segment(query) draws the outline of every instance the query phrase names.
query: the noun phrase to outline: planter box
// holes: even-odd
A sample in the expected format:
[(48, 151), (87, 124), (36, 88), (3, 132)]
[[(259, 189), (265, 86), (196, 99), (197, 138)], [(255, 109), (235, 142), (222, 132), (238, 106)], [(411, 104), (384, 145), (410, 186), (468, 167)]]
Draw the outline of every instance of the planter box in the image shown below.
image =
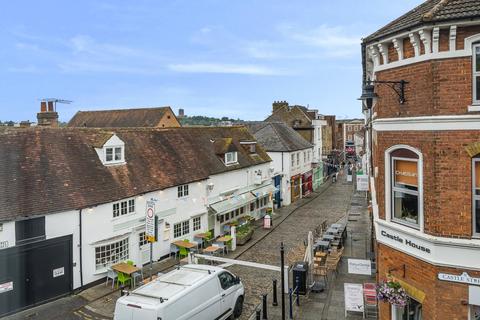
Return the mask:
[(247, 234), (246, 232), (246, 234), (241, 236), (241, 237), (237, 235), (236, 244), (241, 246), (242, 245), (246, 244), (252, 237), (253, 233), (254, 233), (254, 229), (252, 227)]

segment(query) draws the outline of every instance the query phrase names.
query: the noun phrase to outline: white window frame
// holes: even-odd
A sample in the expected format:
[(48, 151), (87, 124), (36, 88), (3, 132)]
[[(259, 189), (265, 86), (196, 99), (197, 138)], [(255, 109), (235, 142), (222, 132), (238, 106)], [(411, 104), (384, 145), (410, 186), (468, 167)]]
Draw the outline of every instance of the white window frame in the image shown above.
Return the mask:
[[(129, 238), (127, 237), (117, 241), (106, 243), (101, 245), (95, 246), (94, 250), (95, 268), (96, 272), (103, 271), (108, 267), (115, 264), (129, 259)], [(108, 263), (99, 263), (97, 256), (97, 249), (104, 247), (110, 247), (109, 251), (111, 251), (112, 246), (118, 243), (121, 247), (123, 246), (125, 253), (112, 256), (111, 252), (108, 258)], [(102, 251), (107, 253), (107, 250)], [(101, 256), (99, 259), (102, 260)], [(104, 258), (107, 259), (107, 257)]]
[(135, 206), (136, 206), (134, 197), (130, 199), (128, 199), (116, 202), (112, 204), (112, 214), (113, 218), (117, 218), (128, 215), (133, 214), (135, 214)]
[(476, 179), (475, 170), (475, 164), (476, 162), (480, 163), (480, 158), (472, 158), (472, 237), (479, 238), (480, 236), (480, 232), (475, 232), (475, 228), (476, 228), (475, 224), (476, 218), (475, 201), (480, 199), (480, 195), (476, 195), (475, 192), (475, 183)]
[(294, 167), (295, 165), (295, 155), (293, 152), (291, 155), (291, 166)]
[[(118, 145), (116, 146), (112, 146), (104, 147), (104, 163), (107, 164), (114, 164), (123, 163), (124, 161), (124, 146)], [(108, 160), (107, 157), (107, 150), (111, 150), (112, 152), (112, 160)], [(115, 156), (117, 149), (120, 149), (120, 159), (115, 159)]]
[[(238, 155), (236, 151), (231, 151), (233, 152), (229, 152), (225, 153), (225, 164), (228, 165), (234, 164), (238, 163)], [(229, 159), (229, 156), (233, 157), (231, 158), (233, 159)]]
[(139, 233), (138, 234), (138, 240), (139, 248), (141, 248), (146, 245), (148, 244), (147, 238), (146, 236), (146, 232), (144, 231)]
[[(421, 152), (415, 148), (407, 145), (396, 145), (385, 150), (384, 158), (385, 168), (384, 174), (385, 180), (385, 219), (389, 222), (394, 222), (407, 227), (418, 230), (423, 233), (424, 231), (424, 223), (423, 178), (423, 156)], [(410, 224), (407, 222), (390, 219), (393, 215), (392, 208), (392, 201), (393, 197), (392, 192), (392, 168), (391, 153), (399, 149), (406, 149), (415, 153), (418, 157), (417, 161), (418, 187), (418, 199), (419, 203), (418, 210), (418, 225)], [(412, 160), (410, 157), (405, 159)]]
[(476, 52), (477, 48), (480, 48), (480, 43), (477, 43), (472, 46), (472, 104), (478, 106), (480, 105), (480, 99), (476, 99), (477, 85), (476, 81), (477, 77), (480, 77), (480, 71), (476, 71), (477, 67), (476, 62)]
[(296, 155), (297, 161), (296, 162), (298, 167), (300, 164), (300, 153), (299, 151)]
[(193, 231), (196, 231), (201, 230), (201, 216), (196, 216), (198, 217), (193, 217), (192, 219), (192, 223)]
[(177, 194), (178, 198), (183, 198), (188, 197), (189, 193), (189, 185), (187, 184), (183, 185), (178, 186), (177, 190)]
[[(417, 197), (417, 203), (418, 211), (420, 211), (420, 203), (419, 190), (418, 192), (419, 187), (417, 185), (417, 191), (411, 190), (405, 188), (395, 187), (394, 183), (395, 179), (394, 166), (394, 162), (397, 160), (415, 162), (417, 165), (417, 177), (418, 175), (418, 161), (417, 159), (398, 157), (391, 156), (390, 158), (391, 164), (391, 168), (390, 172), (391, 178), (391, 220), (397, 223), (401, 224), (418, 229), (420, 228), (419, 225), (410, 222), (405, 220), (399, 219), (394, 216), (394, 211), (393, 207), (394, 203), (395, 192), (399, 192), (415, 196)], [(417, 212), (418, 218), (418, 222), (420, 222), (420, 212)]]
[[(182, 237), (190, 234), (190, 222), (189, 220), (185, 220), (177, 223), (174, 223), (173, 232), (173, 237), (176, 238)], [(177, 227), (181, 228), (179, 229), (180, 233), (179, 234), (177, 233), (176, 235), (176, 229)]]

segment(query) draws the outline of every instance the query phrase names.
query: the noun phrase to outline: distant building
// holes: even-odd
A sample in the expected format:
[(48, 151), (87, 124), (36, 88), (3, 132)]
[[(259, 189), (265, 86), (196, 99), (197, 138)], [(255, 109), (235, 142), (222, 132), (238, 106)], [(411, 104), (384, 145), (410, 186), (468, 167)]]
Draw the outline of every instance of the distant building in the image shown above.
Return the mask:
[(339, 150), (341, 155), (340, 157), (343, 161), (348, 158), (352, 158), (356, 156), (354, 141), (354, 133), (364, 130), (364, 119), (343, 119), (341, 120), (336, 120), (336, 137), (337, 141), (336, 146), (337, 150)]
[(85, 111), (78, 111), (70, 121), (67, 126), (72, 127), (111, 128), (134, 127), (155, 127), (160, 128), (181, 127), (180, 123), (170, 107), (156, 107), (152, 108), (137, 108), (129, 109), (107, 110)]
[(275, 101), (272, 105), (272, 114), (264, 121), (273, 122), (283, 122), (296, 131), (306, 140), (314, 145), (313, 163), (322, 161), (322, 152), (323, 148), (322, 145), (323, 141), (322, 137), (323, 133), (322, 127), (328, 124), (327, 123), (321, 114), (318, 113), (318, 110), (309, 109), (303, 106), (296, 105), (290, 106), (287, 101)]
[(266, 150), (268, 154), (273, 161), (273, 177), (275, 189), (274, 202), (277, 208), (292, 203), (315, 190), (323, 181), (322, 165), (316, 171), (312, 170), (313, 149), (314, 146), (303, 138), (300, 134), (282, 122), (248, 122), (244, 124), (255, 137), (259, 145)]

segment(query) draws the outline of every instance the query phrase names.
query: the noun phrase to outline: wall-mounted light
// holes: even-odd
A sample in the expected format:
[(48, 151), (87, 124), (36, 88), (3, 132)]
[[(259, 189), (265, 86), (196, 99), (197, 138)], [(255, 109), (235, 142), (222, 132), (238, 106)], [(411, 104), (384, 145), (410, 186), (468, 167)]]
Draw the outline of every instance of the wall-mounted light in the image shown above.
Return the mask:
[[(363, 89), (362, 95), (359, 99), (369, 103), (365, 100), (370, 98), (367, 96), (375, 95), (375, 99), (378, 96), (373, 92), (374, 88), (374, 84), (382, 84), (387, 86), (393, 90), (397, 94), (400, 104), (404, 104), (406, 102), (405, 93), (405, 87), (408, 82), (404, 80), (394, 81), (386, 81), (368, 80), (364, 86)], [(368, 109), (368, 104), (367, 107)]]

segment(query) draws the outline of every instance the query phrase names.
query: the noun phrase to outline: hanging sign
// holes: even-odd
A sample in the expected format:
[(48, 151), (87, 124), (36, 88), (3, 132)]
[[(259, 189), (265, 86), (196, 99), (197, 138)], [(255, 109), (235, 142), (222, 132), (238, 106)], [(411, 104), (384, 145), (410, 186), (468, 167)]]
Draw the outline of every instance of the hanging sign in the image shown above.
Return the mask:
[(352, 274), (371, 275), (371, 262), (370, 260), (356, 259), (348, 259), (348, 273)]
[(355, 312), (363, 312), (364, 310), (363, 292), (363, 288), (362, 284), (344, 283), (345, 306), (345, 316), (348, 311)]
[(464, 272), (460, 275), (449, 274), (443, 273), (438, 273), (438, 279), (441, 280), (453, 282), (464, 283), (476, 285), (480, 285), (480, 278), (477, 278), (469, 276), (468, 273)]
[(145, 235), (147, 239), (148, 242), (155, 242), (155, 202), (153, 201), (147, 201), (146, 206), (146, 219), (145, 224), (146, 228), (145, 231)]

